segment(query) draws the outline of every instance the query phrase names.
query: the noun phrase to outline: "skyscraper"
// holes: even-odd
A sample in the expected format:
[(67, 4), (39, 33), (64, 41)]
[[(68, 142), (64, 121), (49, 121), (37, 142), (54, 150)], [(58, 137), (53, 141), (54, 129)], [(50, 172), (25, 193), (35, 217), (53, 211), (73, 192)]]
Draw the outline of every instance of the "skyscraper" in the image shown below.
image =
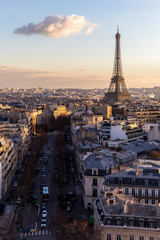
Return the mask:
[(115, 36), (116, 40), (115, 54), (114, 63), (113, 73), (108, 91), (105, 93), (104, 100), (105, 103), (113, 104), (116, 102), (122, 102), (122, 100), (130, 100), (131, 102), (131, 96), (126, 87), (123, 75), (122, 68), (121, 60), (120, 45), (120, 35), (119, 30), (117, 27), (117, 32)]

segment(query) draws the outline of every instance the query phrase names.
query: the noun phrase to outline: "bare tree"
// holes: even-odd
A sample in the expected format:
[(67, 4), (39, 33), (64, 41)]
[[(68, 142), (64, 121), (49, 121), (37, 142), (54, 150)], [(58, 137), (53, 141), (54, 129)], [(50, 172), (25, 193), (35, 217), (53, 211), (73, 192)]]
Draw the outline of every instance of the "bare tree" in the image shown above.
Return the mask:
[(100, 233), (97, 228), (93, 225), (90, 225), (84, 214), (80, 213), (80, 212), (73, 216), (72, 215), (68, 215), (68, 213), (60, 209), (57, 209), (56, 215), (53, 218), (53, 220), (50, 226), (50, 229), (54, 230), (55, 234), (57, 240), (64, 240), (64, 235), (66, 240), (86, 240), (90, 239), (95, 240), (100, 240)]

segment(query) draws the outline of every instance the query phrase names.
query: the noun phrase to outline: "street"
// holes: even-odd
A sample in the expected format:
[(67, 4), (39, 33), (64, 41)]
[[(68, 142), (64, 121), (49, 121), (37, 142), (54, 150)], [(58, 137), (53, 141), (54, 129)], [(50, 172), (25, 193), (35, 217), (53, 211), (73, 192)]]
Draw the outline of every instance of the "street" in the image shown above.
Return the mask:
[[(23, 238), (32, 239), (55, 239), (54, 232), (56, 228), (54, 224), (54, 220), (56, 216), (58, 209), (60, 209), (60, 203), (58, 199), (60, 192), (58, 183), (56, 181), (56, 176), (57, 160), (55, 154), (55, 140), (58, 133), (49, 133), (47, 141), (43, 147), (43, 156), (38, 161), (37, 167), (39, 171), (35, 178), (35, 183), (36, 187), (34, 193), (37, 198), (37, 204), (28, 203), (29, 205), (27, 209), (26, 218), (26, 223), (24, 227), (24, 231), (20, 235), (20, 239), (25, 239)], [(73, 149), (70, 145), (70, 140), (65, 143), (65, 150), (64, 173), (65, 171), (64, 179), (65, 181), (62, 186), (61, 194), (66, 195), (69, 193), (75, 193), (77, 201), (71, 206), (66, 202), (67, 206), (63, 207), (60, 211), (64, 212), (65, 215), (68, 214), (68, 219), (73, 219), (76, 212), (83, 209), (82, 203), (81, 192), (81, 186), (79, 183), (78, 175), (76, 169)], [(45, 205), (42, 194), (40, 187), (42, 183), (49, 188), (49, 197), (48, 202)], [(44, 203), (46, 212), (47, 210), (47, 216), (45, 220), (46, 225), (42, 229), (42, 206)], [(43, 173), (41, 172), (45, 172), (45, 182), (42, 178)], [(46, 166), (46, 170), (44, 171), (45, 166)]]

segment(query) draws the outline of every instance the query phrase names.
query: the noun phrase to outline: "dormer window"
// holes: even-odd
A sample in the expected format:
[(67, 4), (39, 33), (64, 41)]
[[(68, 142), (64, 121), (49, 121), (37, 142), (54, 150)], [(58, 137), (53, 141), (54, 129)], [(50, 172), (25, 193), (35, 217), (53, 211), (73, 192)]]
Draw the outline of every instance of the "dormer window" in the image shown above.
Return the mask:
[(109, 217), (105, 220), (105, 224), (108, 225), (112, 225), (112, 219), (113, 218)]
[(148, 185), (149, 180), (147, 179), (145, 179), (145, 185)]
[(130, 219), (129, 220), (129, 226), (134, 227), (134, 219), (132, 218)]
[(92, 168), (92, 175), (98, 175), (98, 169), (94, 168), (93, 170)]
[(110, 178), (110, 184), (113, 184), (113, 178)]
[(117, 226), (121, 226), (121, 219), (120, 218), (116, 218), (116, 224)]
[(139, 219), (139, 227), (144, 227), (144, 220), (143, 219)]
[(152, 219), (150, 220), (149, 221), (149, 228), (155, 228), (155, 223)]

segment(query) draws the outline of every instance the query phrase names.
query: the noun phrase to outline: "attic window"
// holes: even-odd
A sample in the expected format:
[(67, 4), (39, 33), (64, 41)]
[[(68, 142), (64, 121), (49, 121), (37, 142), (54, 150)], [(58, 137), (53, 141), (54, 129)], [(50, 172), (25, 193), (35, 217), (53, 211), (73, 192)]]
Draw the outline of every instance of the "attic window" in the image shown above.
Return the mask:
[(98, 170), (96, 169), (92, 169), (92, 175), (98, 175)]

